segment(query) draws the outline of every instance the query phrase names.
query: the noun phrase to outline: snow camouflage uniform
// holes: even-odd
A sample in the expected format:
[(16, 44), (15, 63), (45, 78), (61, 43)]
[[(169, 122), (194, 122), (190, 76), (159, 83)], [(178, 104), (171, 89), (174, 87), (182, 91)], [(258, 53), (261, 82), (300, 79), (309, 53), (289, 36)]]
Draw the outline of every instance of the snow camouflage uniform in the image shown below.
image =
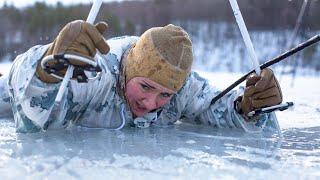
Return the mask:
[[(121, 73), (119, 72), (120, 61), (124, 53), (137, 41), (139, 37), (129, 36), (124, 36), (111, 39), (107, 41), (111, 48), (107, 55), (96, 54), (95, 59), (102, 69), (102, 72), (97, 78), (86, 83), (79, 83), (75, 80), (71, 80), (60, 104), (55, 104), (55, 99), (61, 83), (53, 84), (48, 84), (39, 80), (35, 73), (37, 64), (50, 45), (40, 45), (33, 47), (25, 53), (20, 55), (15, 59), (8, 77), (1, 77), (0, 92), (0, 107), (4, 112), (0, 112), (2, 116), (11, 112), (7, 110), (11, 105), (14, 117), (17, 132), (36, 132), (51, 129), (65, 128), (72, 124), (94, 128), (119, 128), (123, 122), (127, 125), (142, 127), (148, 127), (149, 125), (162, 126), (166, 126), (171, 125), (178, 120), (199, 124), (206, 124), (215, 127), (241, 128), (247, 131), (258, 131), (277, 127), (277, 120), (274, 113), (262, 115), (258, 121), (254, 122), (247, 122), (234, 110), (233, 101), (243, 92), (243, 88), (231, 92), (210, 106), (211, 99), (220, 92), (216, 89), (209, 85), (208, 81), (202, 78), (195, 72), (191, 73), (183, 86), (174, 96), (169, 103), (155, 112), (151, 112), (142, 117), (134, 119), (125, 100), (119, 94), (119, 88), (117, 88), (117, 82)], [(92, 72), (92, 76), (96, 75)]]

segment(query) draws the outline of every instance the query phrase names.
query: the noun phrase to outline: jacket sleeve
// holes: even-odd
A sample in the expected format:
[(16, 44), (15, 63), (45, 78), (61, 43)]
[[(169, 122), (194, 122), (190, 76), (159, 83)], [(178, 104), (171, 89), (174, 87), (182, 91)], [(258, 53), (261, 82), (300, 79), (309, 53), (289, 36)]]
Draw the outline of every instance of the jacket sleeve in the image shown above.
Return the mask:
[(262, 130), (267, 126), (273, 128), (277, 128), (277, 119), (273, 113), (263, 115), (258, 118), (252, 122), (246, 122), (242, 116), (235, 111), (234, 106), (234, 102), (238, 96), (243, 93), (243, 88), (239, 88), (238, 90), (234, 90), (230, 92), (213, 104), (210, 104), (213, 98), (221, 92), (210, 85), (207, 80), (203, 79), (196, 73), (193, 71), (187, 80), (185, 85), (181, 91), (180, 96), (181, 102), (184, 102), (183, 106), (185, 107), (181, 114), (183, 118), (182, 121), (185, 121), (200, 124), (204, 124), (220, 128), (241, 128), (248, 132), (258, 132)]
[[(72, 123), (79, 121), (90, 105), (94, 108), (100, 109), (100, 100), (106, 98), (106, 93), (110, 93), (114, 83), (113, 71), (118, 71), (116, 66), (111, 65), (119, 63), (117, 57), (121, 57), (122, 53), (137, 37), (120, 37), (114, 38), (108, 41), (111, 48), (111, 52), (104, 56), (97, 54), (95, 59), (102, 69), (102, 72), (97, 74), (93, 72), (85, 72), (88, 77), (97, 77), (89, 79), (87, 83), (79, 83), (74, 80), (70, 81), (60, 103), (54, 103), (61, 84), (62, 83), (51, 84), (45, 83), (39, 80), (35, 74), (38, 61), (42, 58), (49, 46), (50, 45), (38, 46), (33, 47), (25, 53), (18, 56), (15, 60), (10, 71), (8, 80), (10, 100), (15, 121), (16, 128), (18, 132), (33, 132), (44, 131), (50, 129), (59, 129), (67, 127)], [(95, 102), (99, 104), (97, 106)]]
[(37, 46), (33, 47), (25, 53), (18, 56), (13, 63), (9, 76), (8, 83), (10, 100), (15, 122), (17, 132), (34, 132), (43, 131), (52, 128), (56, 128), (67, 127), (71, 120), (75, 118), (79, 109), (79, 105), (77, 102), (73, 102), (73, 92), (70, 83), (63, 96), (62, 101), (58, 104), (55, 103), (55, 99), (61, 83), (49, 84), (43, 82), (39, 80), (35, 73), (38, 62), (46, 52), (48, 45), (43, 46)]

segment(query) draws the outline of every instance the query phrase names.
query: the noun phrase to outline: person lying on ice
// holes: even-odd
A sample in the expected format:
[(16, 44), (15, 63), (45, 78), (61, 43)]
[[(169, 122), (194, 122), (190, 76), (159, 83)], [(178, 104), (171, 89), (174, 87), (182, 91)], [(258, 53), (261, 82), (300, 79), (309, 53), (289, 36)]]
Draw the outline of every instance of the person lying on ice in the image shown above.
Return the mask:
[[(213, 127), (242, 128), (247, 131), (258, 131), (264, 127), (257, 125), (257, 121), (264, 121), (267, 127), (273, 127), (276, 120), (275, 114), (271, 113), (252, 118), (246, 117), (247, 113), (255, 109), (278, 104), (282, 102), (282, 96), (280, 87), (271, 69), (264, 69), (260, 75), (253, 74), (247, 79), (246, 87), (235, 90), (226, 95), (214, 104), (210, 105), (211, 100), (220, 92), (210, 85), (208, 81), (191, 71), (191, 67), (193, 60), (192, 43), (188, 35), (181, 27), (170, 24), (163, 27), (155, 27), (148, 30), (139, 37), (128, 36), (118, 37), (105, 41), (102, 35), (107, 29), (107, 24), (103, 22), (93, 25), (80, 20), (66, 24), (52, 44), (36, 46), (16, 58), (6, 80), (2, 79), (2, 91), (7, 93), (2, 93), (2, 105), (11, 103), (17, 132), (34, 132), (65, 128), (72, 124), (93, 128), (100, 128), (121, 129), (123, 125), (140, 127), (159, 126), (166, 126), (174, 124), (178, 120), (200, 124), (206, 124)], [(102, 70), (98, 75), (94, 72), (85, 72), (87, 76), (99, 76), (83, 84), (74, 79), (71, 80), (60, 103), (54, 102), (62, 81), (47, 73), (40, 65), (44, 57), (54, 54), (63, 54), (65, 53), (80, 55), (97, 62)], [(86, 64), (72, 59), (69, 63), (84, 67)], [(66, 71), (66, 67), (60, 69), (58, 74), (63, 77)], [(53, 67), (59, 67), (59, 61), (49, 63)], [(101, 53), (96, 55), (97, 50)], [(5, 88), (3, 84), (8, 84)]]

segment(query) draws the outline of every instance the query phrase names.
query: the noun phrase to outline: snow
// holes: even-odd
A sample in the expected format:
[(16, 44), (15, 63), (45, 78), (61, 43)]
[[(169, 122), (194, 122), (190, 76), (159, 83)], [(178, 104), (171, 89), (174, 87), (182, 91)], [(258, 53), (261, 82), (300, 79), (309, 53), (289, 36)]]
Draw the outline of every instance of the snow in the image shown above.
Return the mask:
[[(7, 179), (107, 179), (233, 179), (320, 179), (320, 93), (319, 76), (303, 76), (299, 75), (296, 79), (293, 89), (290, 85), (291, 80), (289, 76), (283, 76), (280, 83), (282, 87), (285, 101), (295, 101), (295, 109), (277, 113), (279, 121), (284, 137), (280, 138), (274, 135), (247, 134), (239, 130), (231, 129), (215, 129), (208, 127), (178, 123), (175, 127), (163, 128), (151, 128), (145, 129), (127, 128), (120, 131), (111, 131), (100, 129), (91, 129), (76, 127), (65, 130), (51, 131), (43, 133), (25, 134), (15, 133), (13, 119), (0, 119), (0, 179)], [(241, 76), (241, 74), (218, 72), (213, 73), (202, 71), (198, 71), (201, 75), (209, 79), (211, 83), (222, 89)], [(10, 64), (0, 64), (0, 72), (8, 72)]]
[[(205, 71), (234, 72), (246, 72), (251, 70), (252, 65), (240, 32), (236, 22), (232, 23), (205, 21), (180, 21), (178, 20), (171, 23), (184, 27), (191, 37), (193, 45), (193, 50), (195, 58), (194, 67)], [(292, 35), (292, 29), (285, 30), (253, 30), (248, 27), (249, 31), (257, 57), (260, 63), (266, 62), (266, 61), (271, 59), (288, 50), (286, 47)], [(318, 60), (320, 56), (320, 45), (316, 46), (312, 46), (292, 56), (279, 64), (287, 64), (292, 66), (297, 61), (299, 65), (311, 69), (320, 69), (320, 64)], [(293, 44), (295, 46), (320, 33), (317, 31), (306, 31), (304, 35), (299, 35)]]

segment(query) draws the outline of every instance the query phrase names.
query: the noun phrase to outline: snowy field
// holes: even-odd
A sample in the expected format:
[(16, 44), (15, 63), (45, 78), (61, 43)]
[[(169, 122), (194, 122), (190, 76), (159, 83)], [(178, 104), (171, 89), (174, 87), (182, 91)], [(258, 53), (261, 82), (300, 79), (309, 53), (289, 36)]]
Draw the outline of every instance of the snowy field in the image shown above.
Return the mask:
[[(248, 134), (230, 129), (215, 129), (207, 127), (184, 124), (178, 124), (170, 128), (155, 128), (143, 129), (129, 128), (118, 131), (111, 131), (100, 129), (72, 128), (72, 129), (31, 134), (16, 134), (12, 119), (0, 119), (0, 179), (140, 179), (272, 179), (320, 179), (320, 77), (308, 76), (301, 76), (297, 77), (294, 88), (289, 86), (291, 79), (287, 76), (280, 78), (285, 101), (295, 101), (295, 109), (277, 113), (284, 138), (271, 135)], [(216, 86), (223, 88), (241, 76), (240, 74), (199, 72)], [(9, 71), (9, 64), (0, 64), (0, 72)]]

